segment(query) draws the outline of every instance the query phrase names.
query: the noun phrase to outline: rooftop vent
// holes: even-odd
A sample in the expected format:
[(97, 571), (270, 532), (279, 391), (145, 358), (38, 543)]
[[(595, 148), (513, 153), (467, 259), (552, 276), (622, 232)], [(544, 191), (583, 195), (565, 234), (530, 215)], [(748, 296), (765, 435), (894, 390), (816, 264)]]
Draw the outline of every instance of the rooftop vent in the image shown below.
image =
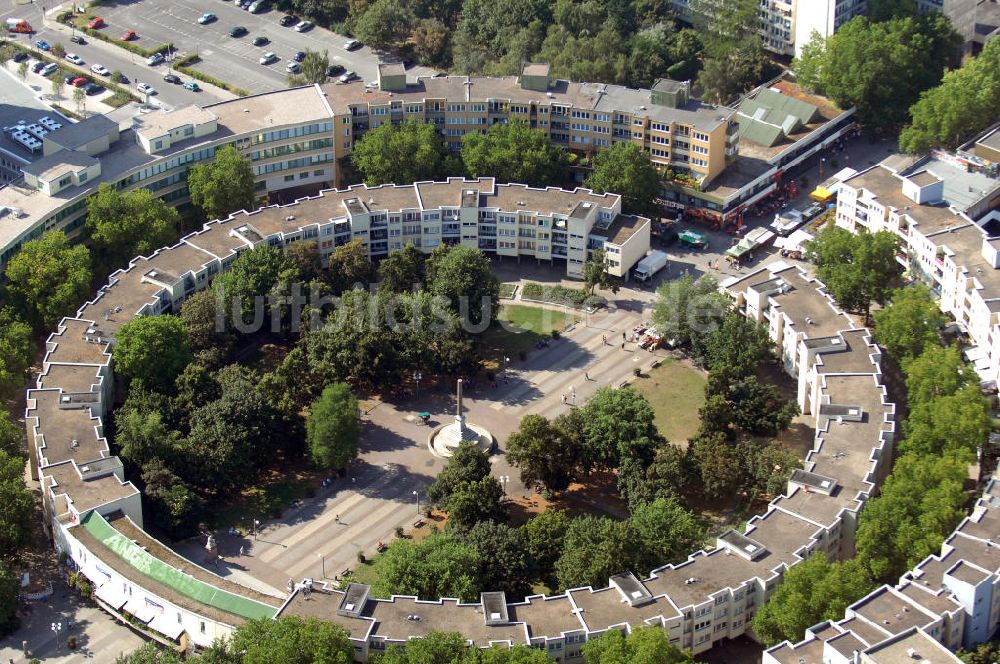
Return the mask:
[(285, 221), (293, 221), (295, 218), (295, 216), (293, 215), (289, 215), (285, 217)]
[(79, 447), (79, 443), (78, 439), (72, 439), (70, 443), (71, 448), (75, 448)]
[(248, 108), (244, 108), (243, 111), (245, 113), (249, 113), (250, 111), (250, 109)]

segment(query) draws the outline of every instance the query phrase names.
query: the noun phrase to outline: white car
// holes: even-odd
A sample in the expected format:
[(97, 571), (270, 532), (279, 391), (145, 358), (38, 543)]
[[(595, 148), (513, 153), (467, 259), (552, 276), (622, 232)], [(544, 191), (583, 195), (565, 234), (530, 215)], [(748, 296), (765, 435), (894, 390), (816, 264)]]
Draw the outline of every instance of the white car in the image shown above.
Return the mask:
[(305, 32), (311, 29), (314, 24), (308, 20), (304, 20), (297, 24), (294, 29), (298, 32)]
[(289, 73), (296, 74), (300, 72), (300, 66), (298, 62), (292, 61), (286, 64), (286, 69)]
[(352, 39), (344, 43), (343, 49), (347, 51), (351, 51), (359, 47), (361, 43), (356, 40)]
[(274, 52), (265, 52), (259, 59), (259, 63), (262, 65), (268, 65), (277, 60), (278, 58)]
[(144, 94), (153, 95), (158, 94), (154, 87), (145, 83), (141, 83), (136, 86), (138, 91), (139, 92)]
[(57, 64), (53, 62), (51, 62), (42, 67), (39, 73), (43, 76), (47, 76), (52, 73), (58, 70), (59, 68)]
[(80, 56), (74, 53), (65, 53), (65, 59), (70, 62), (77, 65), (84, 65), (84, 60)]
[(165, 59), (162, 53), (157, 52), (150, 56), (146, 60), (146, 64), (149, 66), (154, 66), (159, 64), (165, 60)]
[(111, 72), (107, 68), (100, 64), (95, 64), (90, 67), (92, 72), (102, 76), (109, 76)]

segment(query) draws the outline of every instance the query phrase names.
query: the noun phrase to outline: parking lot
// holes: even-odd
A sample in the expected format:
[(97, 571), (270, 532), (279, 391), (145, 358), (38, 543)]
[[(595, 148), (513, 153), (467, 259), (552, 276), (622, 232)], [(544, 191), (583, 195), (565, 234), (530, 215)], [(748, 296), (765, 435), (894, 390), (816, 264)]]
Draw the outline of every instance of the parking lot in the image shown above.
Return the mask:
[[(356, 73), (366, 81), (375, 80), (379, 55), (365, 47), (349, 52), (342, 48), (348, 38), (318, 27), (303, 33), (296, 32), (292, 27), (280, 27), (279, 22), (284, 13), (272, 10), (253, 15), (229, 1), (177, 0), (158, 2), (151, 0), (133, 0), (119, 2), (96, 9), (109, 25), (105, 29), (115, 34), (132, 28), (140, 35), (137, 43), (150, 48), (172, 41), (182, 55), (197, 53), (203, 61), (196, 66), (200, 71), (254, 93), (283, 88), (287, 85), (286, 66), (295, 52), (302, 50), (328, 51), (331, 64), (338, 64)], [(268, 66), (258, 64), (260, 57), (267, 51), (273, 51), (279, 58)], [(237, 38), (229, 37), (229, 30), (235, 26), (244, 26), (248, 31), (246, 35)], [(201, 25), (197, 19), (207, 11), (217, 14), (217, 20)], [(434, 74), (433, 70), (423, 67), (409, 69), (410, 76)], [(270, 42), (260, 47), (253, 46), (252, 41), (257, 36), (265, 36)]]

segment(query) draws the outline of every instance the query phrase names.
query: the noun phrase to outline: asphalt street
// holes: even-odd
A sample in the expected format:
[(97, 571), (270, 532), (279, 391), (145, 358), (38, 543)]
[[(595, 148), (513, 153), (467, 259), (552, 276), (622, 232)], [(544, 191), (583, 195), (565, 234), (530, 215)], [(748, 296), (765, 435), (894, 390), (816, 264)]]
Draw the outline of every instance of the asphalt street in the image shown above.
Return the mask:
[[(380, 55), (365, 46), (350, 52), (342, 48), (349, 38), (318, 27), (303, 33), (279, 25), (283, 12), (271, 10), (253, 15), (229, 1), (175, 0), (167, 2), (133, 0), (99, 8), (99, 12), (114, 35), (131, 28), (140, 35), (138, 43), (151, 47), (172, 41), (181, 55), (196, 53), (203, 59), (196, 67), (205, 73), (253, 92), (263, 92), (282, 88), (287, 86), (286, 66), (296, 51), (304, 50), (327, 51), (331, 64), (338, 64), (356, 73), (366, 81), (376, 80)], [(267, 66), (259, 64), (260, 56), (269, 51), (277, 54), (278, 60)], [(196, 20), (207, 11), (217, 14), (218, 19), (203, 26)], [(410, 76), (431, 75), (435, 71), (424, 67), (414, 67), (408, 71)], [(229, 30), (235, 26), (245, 27), (249, 33), (239, 38), (229, 37)], [(266, 37), (270, 43), (259, 47), (253, 46), (252, 41), (257, 36)]]

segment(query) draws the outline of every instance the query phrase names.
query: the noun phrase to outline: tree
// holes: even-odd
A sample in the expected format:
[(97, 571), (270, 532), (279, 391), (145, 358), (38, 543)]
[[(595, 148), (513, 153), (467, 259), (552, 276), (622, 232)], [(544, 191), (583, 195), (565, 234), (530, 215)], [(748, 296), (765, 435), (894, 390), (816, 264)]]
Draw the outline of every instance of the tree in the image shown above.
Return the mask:
[(909, 453), (900, 457), (883, 486), (880, 495), (869, 500), (860, 516), (856, 539), (857, 557), (865, 562), (877, 581), (894, 579), (929, 555), (938, 552), (944, 539), (965, 515), (964, 507), (968, 499), (964, 486), (967, 473), (965, 461), (952, 456), (935, 457)]
[(981, 394), (978, 385), (966, 385), (954, 394), (939, 397), (913, 406), (905, 423), (905, 436), (899, 447), (903, 453), (910, 452), (927, 455), (953, 454), (971, 463), (976, 457), (976, 453), (986, 441), (991, 428), (988, 400)]
[(927, 347), (939, 345), (940, 341), (939, 331), (946, 321), (929, 289), (919, 282), (893, 291), (890, 297), (891, 305), (873, 313), (875, 328), (873, 335), (874, 339), (902, 364), (922, 354)]
[(1000, 641), (994, 640), (988, 642), (979, 644), (974, 651), (967, 651), (962, 648), (955, 654), (967, 664), (991, 664), (1000, 658)]
[(759, 83), (764, 74), (764, 61), (762, 49), (753, 46), (734, 49), (724, 56), (706, 58), (697, 79), (698, 84), (704, 92), (705, 99), (715, 104), (725, 104), (749, 90)]
[(679, 448), (667, 442), (656, 449), (652, 462), (648, 466), (637, 460), (627, 461), (620, 466), (618, 472), (618, 488), (620, 495), (628, 501), (630, 508), (642, 503), (651, 502), (658, 499), (679, 498), (683, 493), (692, 473), (687, 455)]
[(199, 522), (203, 515), (204, 505), (200, 496), (186, 483), (182, 480), (159, 458), (154, 458), (143, 464), (141, 477), (144, 487), (143, 497), (152, 508), (154, 521), (174, 539), (179, 540), (196, 535), (199, 531)]
[(662, 186), (660, 176), (650, 161), (649, 155), (637, 144), (630, 142), (614, 142), (610, 147), (603, 150), (594, 157), (593, 169), (584, 184), (597, 193), (611, 192), (621, 195), (623, 208), (630, 211), (655, 217), (658, 207), (656, 202)]
[(819, 41), (812, 42), (808, 56), (797, 65), (806, 64), (807, 77), (815, 77), (818, 71), (818, 87), (844, 109), (855, 105), (859, 122), (879, 131), (900, 126), (907, 118), (907, 109), (917, 101), (921, 92), (938, 85), (946, 68), (956, 66), (959, 61), (961, 39), (944, 16), (939, 13), (874, 22), (863, 16), (855, 17), (825, 41), (825, 47), (819, 52)]
[(321, 468), (344, 469), (357, 455), (359, 434), (358, 407), (357, 399), (345, 383), (335, 383), (326, 387), (318, 400), (313, 403), (306, 421), (307, 440), (313, 462)]
[(447, 66), (449, 59), (450, 31), (446, 25), (437, 19), (422, 19), (416, 25), (412, 34), (414, 53), (421, 63), (430, 66)]
[(604, 587), (612, 575), (626, 571), (632, 571), (641, 575), (648, 571), (640, 569), (640, 564), (644, 559), (642, 555), (642, 544), (635, 528), (629, 521), (619, 521), (604, 517), (588, 516), (573, 518), (566, 532), (563, 551), (555, 566), (559, 588), (566, 589), (587, 586)]
[(148, 255), (157, 249), (169, 244), (175, 239), (180, 217), (176, 210), (154, 195), (150, 190), (142, 188), (125, 193), (106, 183), (102, 183), (96, 192), (87, 199), (87, 218), (86, 227), (93, 245), (95, 257), (104, 268), (124, 267), (135, 255)]
[(521, 481), (527, 486), (542, 484), (547, 490), (557, 492), (565, 490), (580, 475), (585, 461), (583, 457), (584, 452), (577, 438), (567, 435), (541, 415), (527, 415), (522, 420), (518, 430), (511, 434), (507, 443), (507, 456), (509, 461), (520, 469)]
[(596, 463), (611, 468), (616, 468), (626, 459), (635, 458), (647, 462), (651, 460), (655, 449), (661, 441), (653, 421), (654, 411), (644, 396), (632, 388), (618, 388), (606, 387), (598, 390), (582, 409), (583, 434), (588, 456)]
[(192, 203), (199, 207), (208, 218), (226, 218), (230, 213), (242, 210), (250, 211), (256, 208), (254, 175), (249, 161), (237, 151), (235, 147), (228, 145), (217, 150), (212, 163), (196, 163), (188, 172), (187, 181)]
[(867, 7), (867, 14), (872, 22), (881, 22), (896, 19), (910, 17), (914, 17), (918, 15), (918, 6), (916, 0), (872, 0)]
[[(26, 79), (29, 68), (27, 61), (26, 60), (21, 62), (18, 66), (17, 71), (18, 76), (23, 80), (21, 81), (26, 81)], [(74, 90), (74, 99), (77, 99), (78, 95), (76, 90)]]
[(262, 326), (267, 309), (264, 300), (280, 282), (294, 278), (295, 266), (280, 250), (266, 245), (262, 245), (240, 253), (233, 263), (229, 271), (219, 275), (212, 284), (220, 302), (233, 303), (230, 313), (232, 317), (240, 316), (243, 324), (248, 325), (246, 318), (250, 316), (255, 326)]
[(310, 49), (306, 49), (304, 58), (300, 64), (301, 74), (304, 83), (313, 84), (321, 84), (326, 82), (328, 77), (327, 72), (329, 65), (329, 58), (327, 50), (319, 51), (314, 51)]
[(398, 125), (387, 122), (366, 132), (360, 141), (355, 144), (351, 158), (353, 164), (362, 175), (366, 184), (375, 185), (387, 183), (408, 184), (419, 181), (435, 180), (448, 174), (458, 172), (457, 164), (432, 124), (410, 120)]
[(611, 275), (607, 272), (608, 262), (604, 250), (598, 249), (593, 249), (590, 257), (585, 262), (583, 268), (583, 274), (586, 289), (589, 295), (593, 296), (596, 288), (609, 289), (616, 294), (619, 288), (617, 284), (611, 280)]
[(786, 570), (783, 582), (753, 618), (753, 629), (768, 647), (787, 639), (793, 641), (799, 640), (807, 628), (825, 620), (837, 620), (842, 618), (845, 608), (865, 595), (876, 586), (863, 562), (856, 559), (832, 563), (821, 553), (814, 553), (810, 557)]
[(959, 349), (955, 346), (947, 347), (929, 346), (922, 354), (906, 363), (904, 367), (906, 382), (908, 405), (913, 409), (942, 397), (952, 395), (974, 380), (975, 374), (974, 370), (966, 364)]
[(20, 626), (19, 610), (20, 576), (14, 573), (3, 560), (0, 560), (0, 637), (5, 637), (16, 631)]
[(360, 16), (353, 17), (353, 33), (363, 42), (376, 50), (387, 50), (405, 40), (412, 29), (415, 21), (415, 17), (406, 5), (390, 0), (373, 0)]
[(534, 561), (528, 552), (522, 531), (505, 524), (489, 521), (484, 521), (474, 525), (464, 537), (464, 541), (475, 549), (480, 560), (479, 575), (481, 586), (485, 589), (505, 592), (510, 601), (519, 601), (532, 591), (530, 580), (536, 577), (537, 572)]
[(184, 323), (178, 316), (170, 315), (155, 316), (137, 316), (124, 325), (116, 335), (116, 342), (113, 348), (113, 360), (117, 372), (128, 379), (140, 379), (154, 389), (169, 390), (178, 376), (193, 358)]
[(485, 134), (471, 133), (464, 137), (462, 143), (461, 158), (470, 177), (493, 177), (498, 182), (515, 182), (537, 187), (558, 185), (565, 179), (568, 167), (568, 154), (564, 148), (552, 144), (544, 132), (532, 128), (523, 120), (514, 120), (508, 124), (493, 124)]
[(765, 444), (754, 441), (747, 441), (740, 446), (742, 470), (744, 481), (743, 491), (751, 501), (763, 495), (775, 497), (785, 492), (788, 480), (793, 471), (802, 467), (802, 461), (798, 455), (774, 442)]
[(72, 314), (89, 292), (92, 279), (89, 250), (81, 245), (71, 247), (68, 239), (62, 231), (51, 231), (24, 244), (19, 252), (8, 262), (5, 272), (7, 279), (7, 291), (18, 311), (36, 329), (53, 329), (61, 317)]
[(18, 316), (12, 307), (6, 306), (0, 308), (0, 399), (9, 399), (24, 388), (28, 371), (34, 358), (34, 341), (31, 327)]
[(706, 275), (696, 280), (689, 276), (666, 282), (658, 290), (653, 315), (654, 322), (665, 338), (676, 340), (679, 346), (692, 347), (692, 354), (697, 358), (703, 357), (704, 349), (704, 340), (716, 329), (731, 306), (727, 299), (719, 291), (719, 284), (712, 276)]
[(554, 587), (556, 583), (554, 576), (556, 563), (563, 552), (565, 537), (570, 521), (565, 511), (557, 509), (549, 509), (532, 518), (521, 526), (521, 530), (526, 551), (535, 562), (540, 576), (545, 582)]
[(286, 247), (284, 251), (285, 255), (296, 268), (299, 281), (307, 283), (321, 278), (325, 276), (322, 265), (322, 259), (317, 241), (313, 240), (300, 240)]
[(182, 664), (183, 658), (173, 649), (163, 647), (155, 641), (148, 641), (143, 645), (129, 653), (120, 655), (115, 659), (115, 664)]
[(389, 597), (394, 594), (416, 596), (423, 599), (434, 600), (443, 597), (459, 598), (465, 601), (477, 601), (482, 588), (479, 582), (479, 556), (473, 547), (448, 533), (433, 533), (420, 542), (406, 539), (395, 539), (378, 560), (378, 576), (373, 588), (373, 595), (379, 597)]
[(156, 458), (169, 458), (182, 443), (180, 433), (171, 429), (164, 420), (163, 415), (156, 411), (144, 411), (139, 409), (122, 407), (115, 414), (116, 431), (115, 442), (119, 449), (119, 456), (137, 467), (141, 467)]
[(336, 247), (328, 262), (328, 273), (331, 284), (335, 293), (341, 293), (359, 284), (366, 288), (371, 277), (373, 269), (368, 256), (368, 249), (358, 240), (354, 240)]
[(413, 291), (423, 284), (426, 278), (425, 269), (425, 255), (409, 241), (401, 250), (393, 251), (379, 263), (378, 268), (379, 288), (394, 293), (401, 293)]
[(813, 254), (818, 276), (841, 306), (848, 310), (864, 314), (866, 321), (873, 300), (880, 304), (884, 303), (902, 270), (895, 257), (898, 245), (896, 237), (887, 231), (880, 231), (874, 234), (866, 233), (855, 235), (844, 229), (833, 225), (825, 226), (808, 245), (808, 250)]
[(754, 374), (758, 366), (771, 356), (772, 345), (766, 328), (759, 323), (734, 311), (730, 311), (723, 317), (721, 325), (708, 335), (705, 351), (705, 363), (709, 370), (723, 372), (731, 379), (743, 378)]
[(795, 74), (797, 82), (805, 89), (814, 92), (819, 90), (821, 83), (821, 76), (826, 52), (827, 40), (815, 29), (811, 32), (809, 41), (803, 45), (801, 52), (792, 62), (792, 68)]
[(25, 461), (23, 455), (12, 455), (0, 449), (0, 525), (0, 557), (11, 558), (16, 555), (19, 549), (31, 543), (33, 536), (33, 515), (34, 501), (24, 482), (24, 473)]
[(583, 647), (584, 660), (589, 664), (629, 664), (633, 662), (642, 662), (646, 664), (694, 664), (695, 662), (689, 651), (685, 651), (670, 643), (668, 633), (661, 628), (652, 626), (641, 626), (632, 629), (627, 636), (619, 629), (611, 629), (589, 640)]
[(427, 262), (428, 291), (434, 295), (445, 298), (452, 309), (458, 313), (463, 323), (484, 327), (491, 322), (494, 315), (499, 309), (499, 281), (492, 271), (489, 259), (482, 251), (472, 247), (462, 245), (448, 248), (444, 251), (435, 250)]
[(260, 619), (250, 620), (239, 626), (229, 639), (228, 648), (235, 653), (241, 653), (241, 664), (270, 664), (275, 661), (290, 664), (349, 664), (353, 661), (353, 647), (344, 629), (327, 621), (311, 617), (289, 615), (274, 619)]
[(210, 367), (217, 366), (225, 361), (235, 342), (233, 331), (227, 327), (227, 315), (225, 301), (214, 288), (195, 292), (184, 300), (181, 307), (180, 316), (185, 325), (191, 348), (201, 362)]
[(786, 399), (774, 385), (763, 383), (753, 375), (731, 384), (727, 397), (732, 406), (733, 421), (739, 427), (750, 434), (772, 436), (787, 428), (799, 411), (797, 403)]
[(60, 69), (51, 77), (51, 86), (53, 97), (57, 99), (61, 98), (62, 92), (65, 86), (65, 82), (64, 78), (66, 75), (64, 70)]
[(222, 389), (215, 374), (207, 366), (193, 361), (175, 378), (174, 393), (170, 401), (171, 409), (184, 423), (185, 428), (187, 421), (187, 415), (221, 396)]
[(641, 573), (669, 563), (682, 561), (703, 542), (705, 532), (692, 513), (685, 509), (674, 498), (664, 499), (660, 498), (648, 503), (637, 504), (632, 509), (630, 521), (637, 532), (643, 545), (637, 564)]
[(491, 467), (488, 455), (482, 451), (474, 444), (468, 441), (461, 443), (435, 480), (427, 489), (427, 497), (430, 502), (441, 505), (460, 486), (468, 483), (477, 482), (489, 476)]
[(995, 120), (995, 110), (1000, 104), (1000, 43), (991, 41), (986, 44), (979, 56), (967, 60), (963, 67), (945, 74), (939, 85), (922, 93), (918, 101), (910, 107), (910, 124), (903, 129), (900, 135), (900, 149), (912, 153), (925, 153), (936, 147), (952, 149), (968, 138), (990, 125)]
[(389, 646), (381, 657), (377, 659), (378, 664), (445, 664), (465, 664), (469, 661), (470, 649), (464, 636), (457, 632), (448, 633), (437, 631), (432, 631), (422, 638), (410, 639), (405, 646), (395, 644)]
[(694, 463), (699, 473), (702, 484), (702, 490), (709, 498), (720, 498), (737, 492), (743, 479), (739, 453), (735, 446), (728, 441), (724, 434), (716, 432), (702, 435), (691, 441)]
[[(84, 113), (85, 111), (87, 97), (84, 88), (74, 88), (72, 95), (78, 113)], [(26, 63), (21, 63), (25, 68), (25, 74), (27, 70)]]
[(448, 514), (447, 526), (458, 531), (467, 531), (480, 522), (492, 521), (501, 522), (507, 519), (507, 511), (503, 503), (503, 489), (495, 477), (489, 476), (477, 481), (469, 482), (459, 485), (444, 501), (441, 506)]
[(0, 410), (0, 451), (4, 452), (12, 457), (24, 457), (26, 448), (25, 441), (25, 430), (23, 426), (19, 426), (14, 423), (6, 410)]

